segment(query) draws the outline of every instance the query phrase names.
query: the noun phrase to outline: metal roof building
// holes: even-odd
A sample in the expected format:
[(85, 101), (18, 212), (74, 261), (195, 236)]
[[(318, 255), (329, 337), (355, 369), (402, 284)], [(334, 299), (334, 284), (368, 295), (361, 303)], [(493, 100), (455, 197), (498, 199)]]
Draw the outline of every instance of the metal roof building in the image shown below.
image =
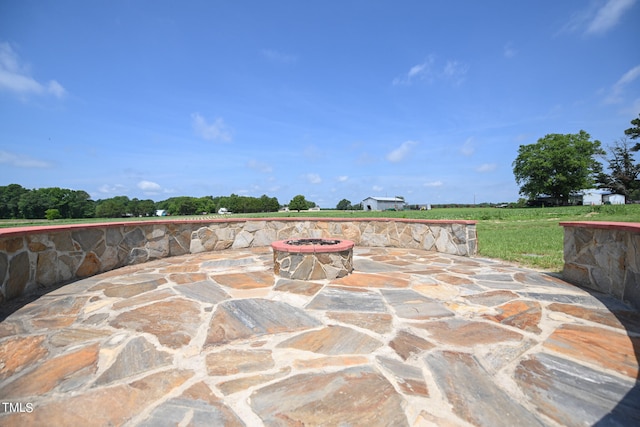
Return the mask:
[(363, 210), (368, 211), (382, 211), (391, 209), (398, 210), (403, 210), (405, 206), (405, 202), (404, 199), (396, 197), (368, 197), (362, 201)]

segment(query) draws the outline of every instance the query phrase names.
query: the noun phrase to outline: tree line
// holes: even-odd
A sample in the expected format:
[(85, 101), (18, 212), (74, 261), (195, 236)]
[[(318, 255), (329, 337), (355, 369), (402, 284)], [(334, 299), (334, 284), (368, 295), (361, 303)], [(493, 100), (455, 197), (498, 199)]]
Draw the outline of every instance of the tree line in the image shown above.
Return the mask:
[[(568, 205), (570, 197), (580, 191), (596, 187), (610, 190), (615, 193), (624, 195), (627, 201), (640, 199), (640, 163), (635, 162), (634, 153), (640, 151), (640, 118), (631, 121), (632, 127), (624, 131), (625, 136), (603, 149), (600, 141), (591, 139), (590, 135), (582, 130), (575, 134), (549, 134), (540, 139), (534, 144), (520, 145), (517, 157), (513, 163), (513, 171), (517, 182), (520, 186), (520, 194), (532, 200), (545, 196), (552, 198), (558, 204)], [(606, 163), (608, 171), (606, 173), (600, 159)], [(639, 140), (635, 145), (628, 140)]]
[(193, 215), (214, 213), (223, 207), (230, 212), (241, 213), (274, 212), (279, 210), (280, 204), (277, 198), (264, 195), (260, 197), (241, 196), (234, 194), (227, 196), (218, 196), (192, 197), (186, 196), (174, 197), (158, 202), (148, 199), (142, 200), (125, 196), (120, 196), (94, 201), (86, 191), (74, 190), (55, 187), (34, 189), (27, 189), (18, 184), (11, 184), (6, 186), (0, 186), (0, 219), (55, 219), (66, 218), (70, 219), (81, 218), (111, 218), (149, 216), (154, 216), (158, 210), (163, 210), (172, 215)]

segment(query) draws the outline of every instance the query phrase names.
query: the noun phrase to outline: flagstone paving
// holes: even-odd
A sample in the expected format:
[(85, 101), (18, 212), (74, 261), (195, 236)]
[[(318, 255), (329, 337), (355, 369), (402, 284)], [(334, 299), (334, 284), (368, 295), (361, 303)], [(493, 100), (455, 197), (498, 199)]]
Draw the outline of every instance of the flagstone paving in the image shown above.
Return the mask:
[(573, 286), (553, 276), (494, 260), (451, 256), (433, 252), (388, 248), (354, 248), (354, 273), (335, 280), (303, 281), (275, 277), (270, 247), (185, 255), (127, 267), (71, 283), (44, 295), (9, 314), (0, 324), (0, 426), (82, 425), (87, 426), (261, 426), (531, 426), (640, 425), (639, 355), (640, 351), (640, 313), (615, 300)]

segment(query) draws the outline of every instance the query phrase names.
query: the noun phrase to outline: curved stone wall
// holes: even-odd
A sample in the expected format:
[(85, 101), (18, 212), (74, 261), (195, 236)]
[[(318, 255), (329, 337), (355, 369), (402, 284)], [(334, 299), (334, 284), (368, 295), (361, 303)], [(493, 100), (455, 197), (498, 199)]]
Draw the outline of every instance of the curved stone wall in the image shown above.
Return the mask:
[(455, 221), (388, 219), (345, 219), (283, 218), (253, 219), (223, 219), (200, 221), (173, 220), (88, 224), (0, 229), (0, 304), (7, 300), (26, 294), (38, 288), (45, 288), (121, 267), (164, 257), (234, 248), (269, 246), (273, 241), (295, 238), (339, 238), (352, 240), (357, 246), (418, 248), (470, 257), (477, 253), (476, 221)]
[(561, 222), (560, 225), (564, 227), (564, 259), (563, 278), (569, 282), (613, 296), (640, 309), (640, 223), (604, 222)]

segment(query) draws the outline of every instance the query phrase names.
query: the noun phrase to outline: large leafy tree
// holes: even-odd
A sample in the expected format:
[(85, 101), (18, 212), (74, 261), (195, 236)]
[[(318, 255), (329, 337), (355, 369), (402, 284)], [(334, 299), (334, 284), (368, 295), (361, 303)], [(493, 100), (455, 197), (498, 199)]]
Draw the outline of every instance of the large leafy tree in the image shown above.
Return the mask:
[(297, 210), (297, 211), (309, 209), (309, 206), (307, 201), (303, 195), (297, 195), (293, 197), (293, 199), (289, 202), (289, 206), (288, 204), (290, 210)]
[(541, 195), (549, 195), (565, 205), (571, 193), (594, 186), (595, 180), (595, 175), (602, 170), (601, 164), (597, 161), (596, 156), (604, 154), (599, 141), (592, 141), (590, 135), (586, 132), (581, 130), (578, 134), (550, 134), (540, 139), (534, 144), (520, 146), (517, 157), (513, 164), (513, 169), (516, 180), (520, 187), (520, 193), (533, 199)]
[(336, 209), (339, 210), (346, 210), (353, 209), (353, 208), (350, 201), (346, 199), (343, 199), (337, 204)]
[[(636, 139), (640, 139), (640, 113), (638, 118), (631, 120), (632, 127), (625, 130), (625, 135), (627, 135), (630, 139), (634, 140)], [(630, 150), (635, 151), (640, 151), (640, 142), (639, 142), (635, 144), (635, 146)]]

